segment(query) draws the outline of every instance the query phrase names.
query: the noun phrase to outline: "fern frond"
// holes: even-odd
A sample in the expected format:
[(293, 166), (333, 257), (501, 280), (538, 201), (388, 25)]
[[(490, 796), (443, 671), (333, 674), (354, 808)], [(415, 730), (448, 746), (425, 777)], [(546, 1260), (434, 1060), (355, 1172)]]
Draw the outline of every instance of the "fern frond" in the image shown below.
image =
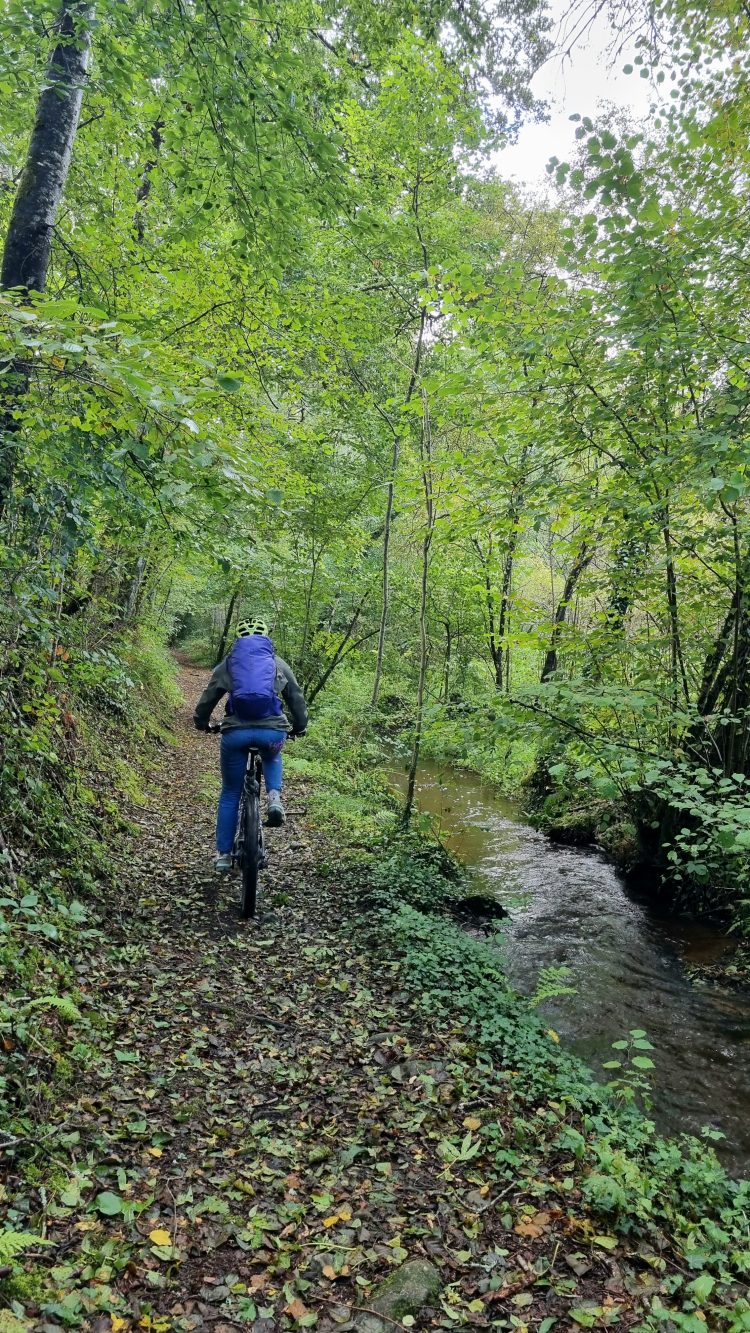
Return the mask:
[(574, 995), (578, 993), (577, 988), (566, 984), (566, 980), (571, 974), (570, 967), (564, 966), (549, 966), (542, 969), (539, 974), (535, 992), (528, 1000), (530, 1008), (536, 1008), (546, 1000), (566, 995)]
[(26, 1007), (27, 1011), (40, 1008), (54, 1009), (64, 1021), (72, 1023), (81, 1019), (81, 1012), (69, 996), (62, 996), (47, 995), (38, 998), (30, 1002)]
[(17, 1255), (25, 1251), (51, 1244), (52, 1242), (34, 1233), (5, 1230), (0, 1233), (0, 1263), (6, 1264)]

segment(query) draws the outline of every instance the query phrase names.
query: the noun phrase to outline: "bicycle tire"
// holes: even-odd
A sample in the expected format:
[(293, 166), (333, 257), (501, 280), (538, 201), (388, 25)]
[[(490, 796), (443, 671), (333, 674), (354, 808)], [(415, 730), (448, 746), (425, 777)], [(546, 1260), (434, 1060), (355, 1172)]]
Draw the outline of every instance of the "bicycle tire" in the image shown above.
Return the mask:
[(256, 914), (257, 906), (259, 873), (263, 863), (263, 840), (260, 807), (258, 774), (253, 774), (253, 789), (246, 793), (241, 845), (242, 849), (242, 891), (240, 909), (242, 919), (253, 918)]

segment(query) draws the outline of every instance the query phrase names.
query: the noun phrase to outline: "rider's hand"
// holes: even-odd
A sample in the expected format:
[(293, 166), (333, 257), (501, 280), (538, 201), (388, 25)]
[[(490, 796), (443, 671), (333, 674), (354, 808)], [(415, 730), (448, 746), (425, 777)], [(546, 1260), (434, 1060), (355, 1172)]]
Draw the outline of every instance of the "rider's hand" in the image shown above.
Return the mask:
[(302, 737), (306, 735), (307, 728), (300, 730), (293, 729), (291, 733), (291, 739), (295, 740)]

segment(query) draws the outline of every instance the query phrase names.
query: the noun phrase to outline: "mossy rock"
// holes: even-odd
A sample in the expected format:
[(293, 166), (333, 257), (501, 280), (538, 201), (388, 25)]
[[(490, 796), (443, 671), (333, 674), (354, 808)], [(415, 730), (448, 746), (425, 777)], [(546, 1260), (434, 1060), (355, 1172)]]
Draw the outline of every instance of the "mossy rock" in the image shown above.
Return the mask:
[(377, 1287), (370, 1298), (370, 1313), (362, 1314), (356, 1321), (357, 1333), (383, 1333), (406, 1316), (416, 1317), (422, 1308), (436, 1303), (442, 1288), (440, 1274), (432, 1263), (425, 1259), (413, 1259), (402, 1264)]
[(603, 850), (615, 865), (626, 870), (632, 869), (643, 861), (643, 851), (636, 826), (629, 820), (616, 821), (599, 831), (598, 841)]
[(599, 827), (600, 810), (587, 808), (570, 810), (552, 819), (545, 827), (545, 831), (552, 841), (571, 846), (583, 846), (590, 845), (596, 841)]

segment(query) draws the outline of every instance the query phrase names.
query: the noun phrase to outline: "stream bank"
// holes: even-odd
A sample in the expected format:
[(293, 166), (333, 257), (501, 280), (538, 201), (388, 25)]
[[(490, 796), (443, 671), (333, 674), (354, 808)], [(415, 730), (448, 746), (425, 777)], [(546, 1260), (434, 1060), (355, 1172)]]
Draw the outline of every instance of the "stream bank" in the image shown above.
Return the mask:
[[(657, 1124), (667, 1134), (686, 1130), (699, 1135), (705, 1127), (726, 1137), (716, 1150), (734, 1170), (745, 1173), (750, 1163), (750, 996), (723, 985), (694, 984), (688, 972), (721, 963), (734, 947), (726, 935), (711, 926), (665, 916), (655, 911), (648, 893), (621, 876), (601, 853), (592, 849), (555, 844), (525, 821), (517, 806), (474, 775), (431, 760), (423, 762), (418, 776), (418, 806), (433, 817), (437, 834), (468, 870), (475, 890), (497, 900), (509, 914), (503, 925), (502, 963), (513, 985), (523, 994), (531, 994), (543, 969), (567, 966), (576, 994), (546, 1001), (544, 1012), (572, 1049), (596, 1069), (614, 1056), (610, 1045), (634, 1030), (645, 1030), (654, 1047), (653, 1096)], [(403, 788), (403, 772), (395, 767), (390, 776)]]

